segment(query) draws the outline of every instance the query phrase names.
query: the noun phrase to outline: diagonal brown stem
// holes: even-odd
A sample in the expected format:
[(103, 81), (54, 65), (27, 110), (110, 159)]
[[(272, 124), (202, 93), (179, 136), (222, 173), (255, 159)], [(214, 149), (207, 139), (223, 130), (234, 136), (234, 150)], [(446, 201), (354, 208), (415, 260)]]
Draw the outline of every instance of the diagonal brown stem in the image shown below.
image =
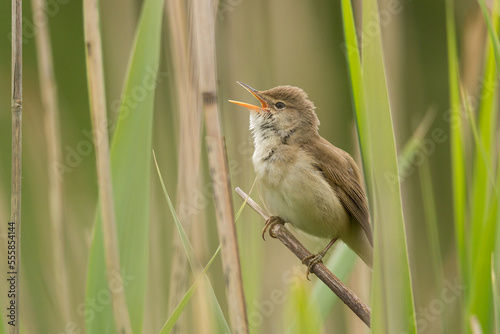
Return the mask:
[[(369, 328), (371, 319), (371, 311), (369, 307), (346, 286), (320, 261), (311, 267), (311, 271), (333, 291)], [(291, 251), (299, 258), (304, 265), (308, 267), (312, 259), (311, 254), (288, 230), (283, 224), (274, 224), (271, 228), (270, 232), (278, 239)], [(269, 215), (251, 198), (242, 190), (238, 187), (236, 191), (240, 197), (244, 199), (248, 205), (263, 217), (267, 221)]]

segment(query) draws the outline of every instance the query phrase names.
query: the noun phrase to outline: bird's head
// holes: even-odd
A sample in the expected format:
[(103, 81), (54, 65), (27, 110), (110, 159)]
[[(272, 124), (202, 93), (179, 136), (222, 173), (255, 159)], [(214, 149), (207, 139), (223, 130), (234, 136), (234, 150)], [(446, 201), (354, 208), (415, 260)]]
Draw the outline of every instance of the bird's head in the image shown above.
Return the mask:
[(307, 139), (310, 135), (317, 134), (318, 131), (319, 121), (314, 110), (315, 108), (313, 103), (307, 99), (307, 95), (301, 88), (290, 86), (279, 86), (263, 91), (259, 91), (241, 82), (237, 82), (250, 92), (260, 102), (261, 106), (257, 106), (247, 103), (229, 100), (233, 103), (245, 107), (251, 111), (250, 120), (250, 127), (254, 132), (255, 135), (275, 135), (280, 137), (291, 138), (293, 137)]

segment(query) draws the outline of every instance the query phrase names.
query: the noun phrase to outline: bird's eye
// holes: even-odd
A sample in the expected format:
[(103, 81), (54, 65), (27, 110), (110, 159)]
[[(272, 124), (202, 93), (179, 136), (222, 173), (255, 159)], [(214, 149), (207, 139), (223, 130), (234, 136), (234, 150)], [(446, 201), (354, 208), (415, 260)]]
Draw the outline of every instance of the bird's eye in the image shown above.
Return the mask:
[(276, 109), (281, 110), (285, 108), (287, 106), (282, 102), (277, 102), (275, 105)]

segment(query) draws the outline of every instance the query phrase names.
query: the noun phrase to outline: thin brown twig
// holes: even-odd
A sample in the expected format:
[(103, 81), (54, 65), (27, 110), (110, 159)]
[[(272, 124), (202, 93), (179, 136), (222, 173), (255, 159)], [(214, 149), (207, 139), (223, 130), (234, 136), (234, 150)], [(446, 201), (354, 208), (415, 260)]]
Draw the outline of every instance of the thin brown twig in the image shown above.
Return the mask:
[[(101, 37), (99, 27), (99, 9), (97, 0), (85, 0), (84, 5), (84, 21), (88, 80), (92, 121), (96, 159), (103, 233), (106, 264), (108, 272), (121, 273), (113, 194), (111, 174), (109, 143), (107, 129), (106, 101), (105, 96)], [(109, 280), (113, 280), (112, 307), (117, 333), (132, 334), (131, 324), (126, 301), (125, 292), (122, 279), (114, 280), (111, 275), (107, 275)]]
[[(47, 158), (49, 167), (48, 172), (48, 196), (53, 249), (54, 263), (55, 272), (59, 273), (54, 277), (57, 288), (55, 292), (59, 301), (59, 306), (61, 315), (60, 319), (62, 323), (66, 323), (70, 321), (70, 308), (68, 279), (65, 253), (65, 245), (63, 197), (63, 180), (57, 168), (53, 167), (62, 162), (61, 141), (59, 118), (59, 110), (57, 94), (57, 86), (55, 78), (49, 28), (49, 24), (43, 24), (37, 27), (36, 41), (40, 91), (41, 95), (44, 116), (45, 136), (47, 140)], [(46, 0), (32, 0), (33, 16), (43, 12), (46, 8), (47, 4)]]
[[(311, 271), (333, 291), (369, 328), (371, 319), (371, 311), (369, 307), (346, 286), (321, 262), (312, 266)], [(311, 254), (289, 231), (283, 224), (273, 224), (269, 233), (278, 239), (291, 251), (298, 257), (305, 266), (309, 266), (311, 259), (308, 258)], [(258, 213), (266, 220), (270, 217), (252, 198), (251, 198), (242, 190), (238, 187), (236, 191), (240, 197), (244, 199), (248, 205)]]
[(14, 235), (11, 235), (11, 229), (9, 224), (9, 245), (11, 245), (11, 239), (14, 243), (14, 252), (16, 260), (8, 270), (9, 274), (13, 273), (15, 280), (15, 297), (9, 301), (14, 303), (14, 319), (8, 318), (14, 322), (9, 322), (9, 333), (14, 334), (18, 334), (20, 329), (19, 322), (19, 293), (20, 270), (21, 256), (20, 252), (21, 246), (21, 196), (22, 174), (22, 0), (12, 0), (12, 98), (11, 102), (12, 120), (12, 149), (11, 192), (11, 221), (13, 224)]

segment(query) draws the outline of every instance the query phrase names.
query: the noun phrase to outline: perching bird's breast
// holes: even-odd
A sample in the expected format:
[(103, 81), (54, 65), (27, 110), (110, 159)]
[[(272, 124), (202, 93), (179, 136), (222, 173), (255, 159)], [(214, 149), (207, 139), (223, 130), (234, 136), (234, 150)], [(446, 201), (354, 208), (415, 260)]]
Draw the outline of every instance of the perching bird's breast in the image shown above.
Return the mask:
[(343, 207), (333, 189), (324, 178), (321, 172), (314, 166), (312, 158), (299, 148), (286, 145), (278, 145), (261, 150), (256, 149), (253, 159), (255, 170), (257, 174), (260, 192), (265, 205), (270, 214), (280, 216), (295, 227), (307, 233), (318, 237), (329, 238), (340, 236), (347, 230), (349, 222), (349, 216)]

